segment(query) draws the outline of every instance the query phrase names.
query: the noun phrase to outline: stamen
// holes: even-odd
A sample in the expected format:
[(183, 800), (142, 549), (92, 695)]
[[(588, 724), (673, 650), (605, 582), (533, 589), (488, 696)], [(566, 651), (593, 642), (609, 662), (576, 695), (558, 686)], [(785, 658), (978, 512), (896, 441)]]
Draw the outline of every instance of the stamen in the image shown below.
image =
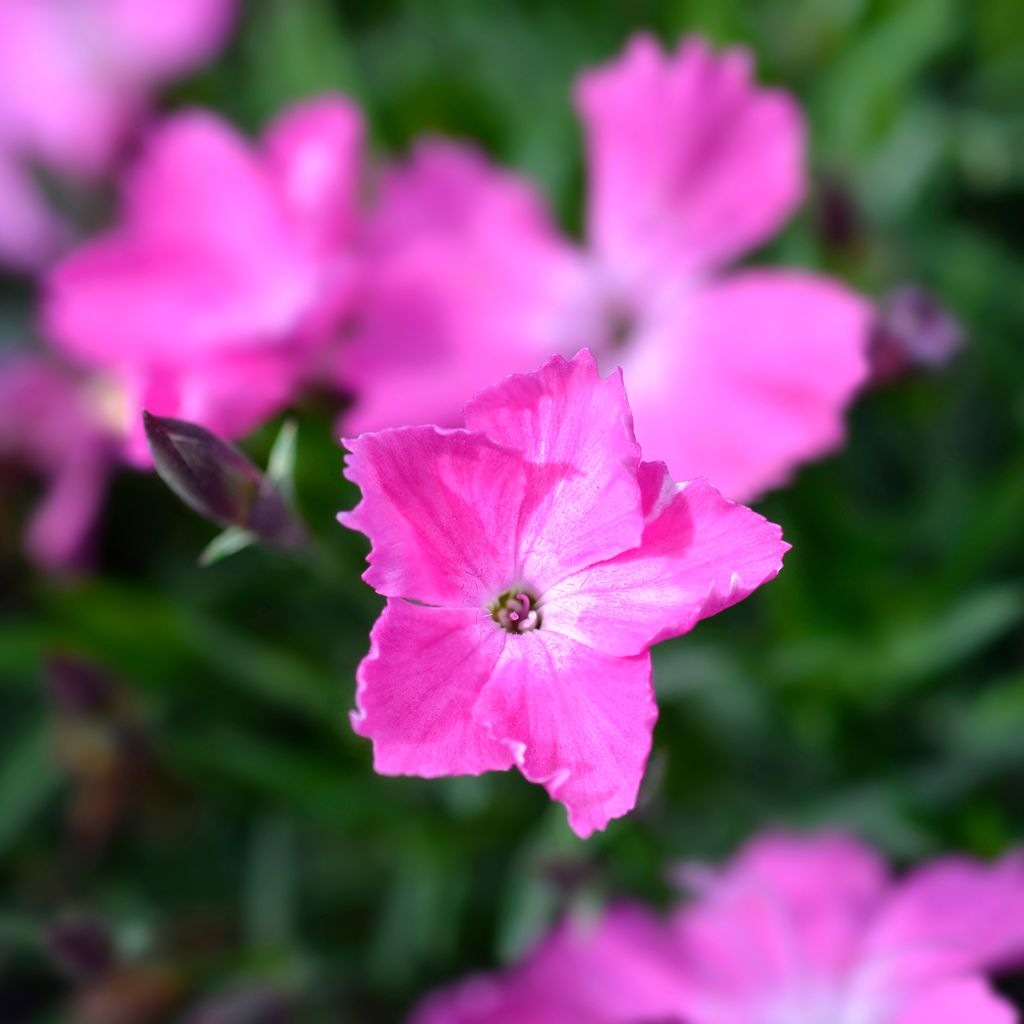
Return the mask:
[(539, 614), (535, 607), (536, 600), (528, 593), (517, 591), (508, 591), (497, 599), (490, 607), (492, 618), (503, 628), (512, 633), (522, 633), (538, 628), (540, 624)]

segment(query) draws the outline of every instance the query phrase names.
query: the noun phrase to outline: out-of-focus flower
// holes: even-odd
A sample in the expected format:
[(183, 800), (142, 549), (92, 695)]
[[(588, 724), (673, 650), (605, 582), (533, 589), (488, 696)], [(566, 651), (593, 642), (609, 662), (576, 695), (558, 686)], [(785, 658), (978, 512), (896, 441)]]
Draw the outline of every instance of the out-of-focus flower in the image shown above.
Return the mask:
[(193, 111), (173, 116), (156, 130), (127, 179), (121, 221), (113, 231), (76, 251), (51, 274), (43, 311), (49, 336), (72, 357), (103, 370), (120, 382), (129, 457), (141, 464), (149, 462), (141, 410), (198, 424), (229, 440), (245, 434), (289, 402), (307, 375), (313, 373), (351, 297), (352, 265), (346, 244), (352, 225), (362, 128), (357, 110), (341, 97), (325, 97), (294, 107), (273, 123), (259, 147), (250, 146), (231, 126), (208, 113)]
[(5, 0), (0, 6), (0, 260), (31, 270), (52, 257), (67, 233), (29, 178), (35, 166), (78, 181), (89, 180), (107, 171), (146, 111), (155, 86), (192, 69), (208, 59), (222, 43), (233, 19), (237, 0), (182, 0), (155, 4), (147, 0)]
[(565, 923), (519, 967), (504, 975), (478, 977), (429, 999), (413, 1017), (415, 1024), (507, 1024), (524, 1019), (551, 1024), (631, 1024), (640, 1019), (704, 1024), (1013, 1024), (1018, 1015), (989, 985), (984, 974), (1024, 962), (1024, 859), (1016, 853), (991, 866), (960, 858), (943, 859), (895, 882), (872, 851), (850, 838), (830, 834), (809, 838), (770, 834), (754, 841), (723, 871), (690, 872), (699, 879), (696, 899), (664, 923), (639, 910), (613, 911), (594, 924)]
[(475, 976), (428, 997), (412, 1014), (410, 1024), (581, 1024), (689, 1024), (666, 1010), (681, 1003), (682, 989), (678, 960), (669, 929), (656, 916), (641, 907), (622, 905), (607, 911), (597, 920), (565, 920), (531, 952), (524, 962), (505, 973)]
[(675, 474), (707, 477), (734, 499), (751, 497), (784, 481), (797, 464), (833, 448), (841, 439), (844, 409), (865, 376), (869, 304), (837, 283), (802, 270), (754, 269), (722, 273), (724, 266), (774, 234), (804, 193), (804, 131), (799, 109), (787, 94), (755, 87), (744, 51), (714, 55), (700, 39), (687, 39), (676, 54), (666, 55), (650, 37), (639, 36), (618, 61), (583, 76), (576, 91), (587, 142), (590, 181), (586, 248), (580, 251), (562, 239), (529, 184), (493, 169), (469, 147), (429, 140), (387, 178), (365, 240), (371, 269), (362, 321), (344, 372), (358, 400), (346, 427), (351, 432), (424, 420), (457, 423), (458, 400), (501, 373), (534, 365), (539, 353), (571, 352), (587, 344), (605, 361), (622, 365), (645, 452), (668, 463)]
[(878, 313), (871, 336), (870, 358), (874, 380), (882, 383), (913, 369), (935, 370), (947, 364), (960, 350), (965, 339), (962, 325), (929, 292), (919, 286), (907, 285), (895, 290), (886, 297)]
[(389, 600), (371, 635), (371, 650), (360, 666), (354, 729), (374, 742), (375, 769), (385, 774), (455, 775), (516, 768), (567, 806), (571, 828), (584, 837), (634, 807), (656, 719), (649, 648), (745, 597), (779, 571), (786, 546), (776, 525), (725, 499), (704, 481), (676, 486), (662, 463), (641, 462), (620, 372), (601, 380), (593, 355), (582, 350), (571, 362), (556, 356), (535, 373), (510, 377), (476, 396), (465, 408), (466, 429), (444, 430), (431, 426), (389, 429), (348, 441), (347, 475), (364, 492), (360, 504), (340, 520), (372, 538), (365, 580)]
[(41, 565), (57, 571), (78, 568), (87, 559), (92, 533), (113, 467), (116, 463), (116, 445), (88, 382), (57, 362), (38, 355), (23, 354), (0, 359), (0, 461), (24, 468), (43, 479), (44, 494), (29, 523), (24, 544), (30, 556)]

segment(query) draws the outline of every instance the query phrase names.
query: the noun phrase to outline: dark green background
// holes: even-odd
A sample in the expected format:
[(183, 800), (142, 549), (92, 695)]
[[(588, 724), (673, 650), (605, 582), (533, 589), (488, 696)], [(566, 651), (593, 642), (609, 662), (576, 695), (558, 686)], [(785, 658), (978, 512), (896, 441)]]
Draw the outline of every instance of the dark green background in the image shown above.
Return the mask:
[[(109, 503), (99, 575), (72, 586), (50, 584), (19, 562), (13, 539), (0, 548), (0, 995), (31, 990), (37, 1008), (23, 1020), (62, 1021), (72, 985), (61, 980), (40, 944), (41, 929), (69, 908), (85, 908), (109, 922), (127, 964), (169, 964), (186, 988), (178, 1010), (236, 985), (271, 984), (294, 998), (297, 1021), (392, 1022), (430, 985), (516, 956), (567, 902), (595, 902), (620, 892), (665, 899), (665, 866), (682, 857), (721, 856), (766, 823), (856, 828), (900, 863), (960, 848), (991, 855), (1024, 838), (1024, 255), (1024, 8), (1018, 0), (713, 0), (592, 4), (455, 0), (250, 0), (239, 34), (221, 60), (166, 101), (208, 103), (252, 131), (290, 100), (335, 87), (353, 93), (365, 107), (376, 152), (398, 152), (424, 130), (474, 137), (495, 157), (537, 178), (569, 231), (580, 227), (584, 166), (568, 90), (579, 69), (614, 56), (632, 31), (644, 26), (672, 43), (689, 30), (753, 47), (761, 79), (792, 89), (807, 107), (812, 129), (813, 195), (802, 213), (758, 258), (826, 268), (875, 297), (906, 281), (926, 284), (965, 324), (966, 350), (940, 374), (906, 378), (864, 396), (852, 413), (847, 447), (759, 505), (794, 544), (781, 577), (746, 602), (655, 652), (661, 716), (640, 809), (584, 844), (569, 833), (562, 808), (514, 774), (431, 782), (373, 776), (369, 745), (348, 730), (354, 669), (381, 601), (358, 580), (366, 544), (334, 524), (334, 512), (353, 503), (325, 403), (299, 409), (298, 497), (321, 546), (311, 562), (254, 550), (202, 571), (194, 558), (213, 533), (150, 476), (121, 474)], [(114, 745), (125, 730), (144, 733), (158, 768), (138, 769), (110, 838), (86, 850), (68, 820), (81, 780), (58, 753), (70, 742)], [(129, 706), (117, 723), (92, 722), (57, 743), (40, 664), (55, 649), (88, 657), (120, 677)], [(858, 230), (840, 245), (822, 238), (822, 183), (854, 203)], [(4, 334), (18, 333), (29, 292), (10, 281), (0, 295)], [(262, 460), (275, 431), (272, 425), (245, 447)]]

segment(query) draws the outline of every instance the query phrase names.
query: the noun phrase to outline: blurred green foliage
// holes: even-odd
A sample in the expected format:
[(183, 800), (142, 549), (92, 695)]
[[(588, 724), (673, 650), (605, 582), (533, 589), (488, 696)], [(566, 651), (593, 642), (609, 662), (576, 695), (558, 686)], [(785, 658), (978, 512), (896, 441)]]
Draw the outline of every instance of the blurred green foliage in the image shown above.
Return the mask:
[[(368, 748), (344, 720), (379, 599), (358, 580), (366, 544), (335, 525), (334, 512), (353, 503), (325, 405), (299, 409), (297, 499), (318, 541), (312, 558), (253, 550), (200, 570), (195, 558), (214, 532), (177, 503), (155, 477), (123, 473), (110, 500), (100, 576), (63, 586), (35, 577), (6, 544), (0, 584), (0, 992), (30, 1008), (21, 1020), (67, 1020), (40, 944), (40, 928), (71, 907), (88, 909), (110, 924), (125, 960), (176, 970), (187, 1003), (242, 985), (277, 986), (296, 1000), (298, 1021), (389, 1022), (430, 984), (516, 956), (567, 902), (587, 904), (618, 892), (665, 899), (665, 866), (681, 858), (719, 856), (766, 823), (857, 828), (900, 862), (957, 847), (989, 855), (1021, 839), (1024, 828), (1024, 62), (1024, 7), (1016, 0), (642, 0), (604, 4), (445, 0), (250, 0), (240, 33), (222, 60), (167, 100), (210, 104), (253, 131), (285, 102), (325, 89), (346, 89), (365, 105), (376, 152), (399, 152), (422, 131), (473, 137), (497, 158), (537, 178), (568, 228), (579, 225), (584, 171), (569, 91), (576, 72), (615, 54), (631, 31), (645, 27), (671, 42), (690, 30), (754, 48), (761, 78), (793, 90), (807, 106), (815, 184), (805, 212), (760, 258), (828, 268), (875, 297), (903, 281), (923, 282), (963, 321), (967, 350), (941, 374), (903, 379), (857, 402), (846, 448), (761, 504), (794, 544), (781, 577), (745, 603), (658, 650), (654, 663), (662, 715), (640, 810), (585, 844), (569, 834), (561, 809), (514, 774), (429, 782), (375, 777)], [(117, 716), (61, 725), (43, 684), (44, 658), (59, 651), (90, 659), (121, 680)], [(7, 334), (26, 318), (28, 292), (9, 282), (0, 293), (0, 319)], [(829, 193), (853, 210), (853, 228), (837, 241), (821, 230)], [(276, 423), (245, 446), (264, 465)], [(107, 804), (92, 791), (114, 762)]]

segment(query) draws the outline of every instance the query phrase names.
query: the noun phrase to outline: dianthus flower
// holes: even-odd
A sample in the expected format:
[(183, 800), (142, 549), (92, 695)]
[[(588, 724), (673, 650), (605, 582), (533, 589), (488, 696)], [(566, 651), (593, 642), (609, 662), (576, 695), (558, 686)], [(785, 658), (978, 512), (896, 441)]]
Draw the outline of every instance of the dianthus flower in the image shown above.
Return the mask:
[(555, 351), (567, 355), (586, 345), (604, 362), (622, 367), (635, 410), (637, 435), (647, 456), (664, 460), (676, 475), (707, 477), (732, 498), (745, 500), (785, 481), (796, 465), (836, 446), (842, 438), (844, 409), (865, 377), (869, 306), (841, 284), (801, 269), (725, 268), (775, 233), (804, 194), (804, 127), (798, 106), (788, 94), (755, 86), (747, 54), (736, 49), (716, 56), (700, 38), (686, 39), (675, 54), (665, 54), (650, 37), (638, 36), (617, 61), (582, 76), (576, 91), (586, 142), (589, 191), (584, 247), (562, 238), (529, 182), (495, 168), (469, 146), (437, 140), (422, 141), (408, 162), (387, 173), (364, 239), (370, 269), (358, 330), (342, 372), (358, 398), (346, 425), (352, 432), (419, 421), (454, 425), (462, 399), (500, 374), (524, 370)]
[(258, 147), (248, 144), (232, 127), (211, 114), (194, 110), (170, 117), (155, 132), (127, 180), (120, 222), (111, 232), (79, 248), (50, 275), (43, 307), (46, 333), (69, 356), (118, 380), (122, 392), (123, 426), (133, 461), (148, 463), (140, 411), (192, 421), (229, 440), (244, 435), (289, 402), (307, 375), (313, 374), (351, 297), (352, 265), (346, 242), (352, 226), (362, 129), (355, 107), (338, 96), (301, 103), (277, 118)]
[(39, 269), (68, 238), (68, 230), (33, 182), (30, 167), (43, 166), (52, 174), (81, 184), (107, 172), (145, 115), (155, 86), (190, 70), (209, 58), (224, 41), (237, 7), (236, 0), (177, 0), (155, 3), (150, 0), (4, 0), (0, 5), (0, 261), (25, 269)]
[(850, 837), (825, 834), (813, 838), (771, 833), (752, 842), (722, 871), (701, 871), (696, 898), (665, 921), (639, 907), (614, 908), (595, 923), (565, 921), (521, 965), (504, 974), (476, 977), (427, 999), (413, 1017), (413, 1024), (628, 1024), (643, 1020), (687, 1024), (1013, 1024), (1019, 1019), (1011, 1004), (995, 992), (985, 975), (1024, 963), (1024, 859), (1017, 852), (990, 866), (962, 857), (943, 858), (896, 881), (872, 851)]
[(567, 806), (571, 828), (584, 837), (633, 808), (648, 755), (656, 715), (649, 648), (743, 598), (779, 571), (786, 545), (777, 526), (725, 499), (705, 481), (674, 485), (662, 463), (641, 461), (620, 372), (601, 380), (593, 355), (583, 350), (570, 361), (556, 356), (535, 373), (510, 377), (477, 395), (465, 408), (465, 429), (408, 426), (350, 439), (346, 475), (362, 489), (362, 500), (341, 522), (368, 535), (373, 543), (364, 579), (389, 601), (371, 634), (371, 651), (359, 667), (355, 731), (373, 740), (375, 768), (385, 774), (444, 776), (517, 768)]

